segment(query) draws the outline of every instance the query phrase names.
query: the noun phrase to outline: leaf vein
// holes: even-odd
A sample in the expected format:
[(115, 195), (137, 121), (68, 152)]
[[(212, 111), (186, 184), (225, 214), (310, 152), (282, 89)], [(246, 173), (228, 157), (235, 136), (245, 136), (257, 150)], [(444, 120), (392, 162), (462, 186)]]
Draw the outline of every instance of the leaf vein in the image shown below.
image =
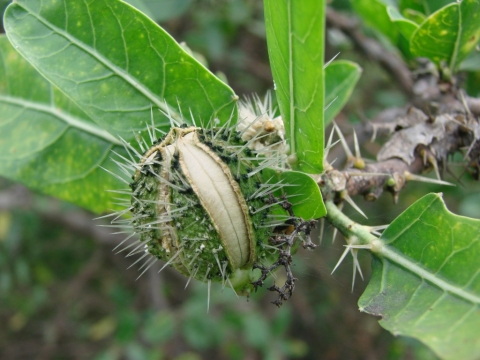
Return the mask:
[(111, 61), (102, 54), (89, 46), (79, 41), (64, 30), (61, 29), (52, 24), (38, 14), (35, 13), (30, 9), (19, 3), (15, 3), (36, 18), (46, 26), (57, 32), (57, 33), (89, 54), (105, 66), (117, 74), (121, 78), (143, 94), (147, 98), (154, 104), (165, 112), (171, 111), (170, 112), (174, 117), (178, 117), (178, 114), (167, 108), (168, 106), (156, 95), (142, 83), (111, 62)]
[(50, 114), (66, 123), (68, 125), (105, 140), (118, 145), (122, 145), (122, 143), (108, 132), (102, 129), (95, 124), (87, 123), (83, 120), (75, 117), (72, 115), (59, 111), (51, 106), (38, 103), (35, 102), (3, 95), (0, 95), (0, 100), (10, 104), (21, 106), (25, 108), (39, 111)]

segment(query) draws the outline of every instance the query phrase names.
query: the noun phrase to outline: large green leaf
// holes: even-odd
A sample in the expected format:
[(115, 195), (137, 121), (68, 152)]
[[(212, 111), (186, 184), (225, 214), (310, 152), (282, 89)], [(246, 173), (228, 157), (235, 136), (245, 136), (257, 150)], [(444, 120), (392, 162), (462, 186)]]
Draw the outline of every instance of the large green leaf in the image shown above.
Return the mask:
[(40, 75), (36, 70), (17, 53), (4, 36), (0, 36), (0, 175), (4, 176), (23, 183), (32, 188), (69, 201), (96, 212), (104, 212), (111, 208), (110, 200), (111, 196), (106, 190), (123, 188), (127, 186), (103, 170), (99, 166), (115, 171), (117, 167), (109, 158), (112, 149), (121, 153), (124, 148), (119, 146), (119, 141), (92, 121), (84, 112)]
[(362, 70), (360, 66), (353, 62), (342, 60), (334, 61), (325, 68), (325, 103), (327, 107), (325, 111), (325, 125), (327, 125), (340, 111), (349, 99), (354, 88), (361, 74)]
[(439, 66), (444, 62), (453, 72), (457, 66), (470, 52), (476, 45), (480, 38), (480, 0), (464, 0), (460, 3), (453, 3), (441, 9), (428, 17), (414, 33), (411, 38), (410, 47), (413, 55), (427, 57)]
[(264, 0), (268, 49), (280, 110), (285, 124), (287, 140), (289, 144), (293, 169), (310, 173), (321, 173), (323, 168), (324, 126), (324, 73), (323, 69), (324, 53), (325, 1), (311, 0)]
[(480, 220), (455, 215), (447, 211), (440, 194), (429, 194), (416, 202), (396, 219), (385, 231), (380, 238), (383, 245), (373, 258), (373, 273), (369, 285), (359, 301), (360, 309), (372, 314), (382, 316), (381, 325), (396, 335), (404, 335), (417, 338), (429, 346), (441, 357), (447, 359), (480, 359), (479, 331), (480, 327)]
[(162, 29), (139, 11), (124, 2), (116, 0), (99, 0), (86, 2), (81, 0), (17, 0), (8, 7), (5, 16), (5, 26), (9, 39), (18, 51), (43, 75), (72, 99), (98, 124), (113, 134), (133, 138), (132, 130), (145, 129), (150, 120), (152, 106), (156, 126), (166, 130), (170, 127), (169, 121), (157, 108), (178, 117), (178, 106), (188, 119), (191, 110), (197, 122), (206, 122), (216, 117), (223, 123), (236, 114), (236, 97), (231, 89), (188, 54)]

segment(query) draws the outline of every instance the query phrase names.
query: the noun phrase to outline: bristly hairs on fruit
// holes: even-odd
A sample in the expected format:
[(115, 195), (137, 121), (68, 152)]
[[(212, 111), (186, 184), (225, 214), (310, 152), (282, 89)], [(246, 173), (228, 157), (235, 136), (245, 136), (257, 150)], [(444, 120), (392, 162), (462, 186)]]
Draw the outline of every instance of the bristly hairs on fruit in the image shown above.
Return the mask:
[[(103, 217), (112, 217), (110, 226), (120, 228), (120, 232), (129, 234), (115, 249), (127, 256), (140, 255), (130, 267), (142, 262), (139, 278), (160, 259), (166, 262), (159, 271), (171, 265), (187, 277), (186, 287), (193, 278), (208, 283), (208, 300), (212, 281), (222, 282), (222, 289), (228, 284), (236, 292), (247, 295), (256, 289), (276, 267), (284, 266), (289, 276), (289, 283), (284, 290), (274, 286), (271, 290), (279, 292), (279, 300), (273, 303), (279, 305), (291, 295), (294, 280), (289, 267), (291, 260), (290, 253), (296, 234), (303, 233), (308, 236), (314, 224), (296, 219), (285, 195), (277, 199), (271, 194), (289, 185), (262, 178), (262, 171), (266, 168), (285, 170), (287, 157), (284, 126), (280, 117), (276, 117), (272, 104), (271, 93), (262, 100), (256, 95), (239, 102), (239, 122), (233, 125), (233, 116), (221, 126), (215, 120), (199, 128), (193, 115), (187, 120), (180, 111), (180, 119), (171, 115), (170, 111), (164, 112), (171, 125), (171, 130), (166, 133), (157, 128), (152, 120), (147, 126), (148, 139), (135, 135), (136, 146), (121, 138), (126, 154), (115, 153), (113, 160), (121, 171), (120, 175), (110, 173), (128, 185), (129, 189), (111, 190), (115, 194), (132, 196), (130, 200), (119, 199), (117, 205), (125, 208)], [(285, 226), (296, 224), (295, 236), (286, 237), (281, 231)]]

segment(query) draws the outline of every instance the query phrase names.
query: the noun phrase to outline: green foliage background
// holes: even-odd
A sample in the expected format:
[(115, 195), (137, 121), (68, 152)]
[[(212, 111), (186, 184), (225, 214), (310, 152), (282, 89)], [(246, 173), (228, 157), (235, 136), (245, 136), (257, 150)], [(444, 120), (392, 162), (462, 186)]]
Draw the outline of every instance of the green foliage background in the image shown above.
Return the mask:
[[(166, 269), (161, 276), (145, 276), (135, 281), (138, 274), (134, 269), (124, 270), (134, 261), (112, 253), (114, 241), (102, 241), (89, 229), (72, 231), (72, 224), (59, 221), (59, 213), (68, 218), (94, 217), (73, 206), (41, 195), (27, 193), (28, 201), (19, 207), (0, 210), (0, 322), (5, 325), (0, 327), (0, 358), (49, 358), (140, 359), (260, 358), (273, 359), (289, 358), (363, 359), (367, 358), (412, 359), (435, 359), (434, 355), (418, 342), (405, 338), (395, 338), (380, 328), (375, 318), (358, 312), (356, 301), (366, 285), (358, 281), (354, 293), (350, 293), (350, 263), (343, 264), (342, 270), (331, 277), (330, 273), (343, 250), (341, 241), (331, 244), (331, 229), (327, 229), (323, 245), (314, 252), (298, 251), (295, 272), (299, 280), (294, 296), (280, 311), (271, 305), (272, 295), (263, 289), (252, 300), (238, 299), (228, 290), (213, 289), (210, 315), (206, 313), (206, 286), (194, 283), (184, 290), (185, 279)], [(179, 41), (185, 41), (193, 51), (202, 55), (212, 71), (224, 75), (237, 94), (263, 93), (271, 87), (272, 81), (267, 55), (261, 2), (251, 0), (211, 1), (172, 1), (132, 1), (133, 5), (141, 6)], [(359, 108), (369, 119), (385, 107), (403, 104), (406, 100), (396, 85), (382, 69), (358, 55), (350, 42), (331, 33), (327, 36), (326, 60), (341, 51), (340, 59), (354, 60), (362, 66), (363, 74), (350, 102), (337, 118), (338, 123), (360, 124)], [(461, 187), (447, 189), (432, 185), (411, 187), (402, 193), (400, 205), (393, 207), (387, 197), (372, 205), (358, 200), (373, 225), (389, 222), (416, 199), (428, 192), (444, 191), (446, 203), (451, 211), (464, 215), (478, 217), (479, 185), (467, 183), (468, 192)], [(11, 193), (14, 183), (0, 178), (1, 194)], [(379, 144), (373, 143), (363, 150), (365, 155), (374, 154)], [(334, 0), (333, 5), (349, 11), (348, 3)], [(473, 80), (469, 89), (473, 95), (480, 90)], [(370, 260), (365, 254), (361, 260), (366, 265)], [(164, 3), (161, 11), (157, 3)]]

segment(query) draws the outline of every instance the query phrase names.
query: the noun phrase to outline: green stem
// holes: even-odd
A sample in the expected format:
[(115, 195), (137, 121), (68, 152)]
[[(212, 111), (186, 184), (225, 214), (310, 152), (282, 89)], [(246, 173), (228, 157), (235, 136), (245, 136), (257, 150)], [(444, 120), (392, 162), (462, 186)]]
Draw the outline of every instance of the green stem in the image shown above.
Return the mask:
[(326, 216), (327, 220), (343, 234), (347, 240), (354, 237), (357, 239), (354, 244), (362, 245), (371, 244), (375, 241), (379, 241), (377, 237), (371, 234), (369, 227), (361, 225), (355, 222), (342, 213), (340, 209), (331, 201), (326, 201), (325, 204), (327, 210), (327, 214)]
[(480, 304), (480, 297), (450, 283), (412, 259), (404, 254), (400, 253), (394, 248), (385, 244), (383, 240), (378, 238), (370, 233), (371, 229), (367, 226), (361, 225), (353, 221), (341, 212), (335, 204), (329, 199), (325, 204), (327, 211), (326, 219), (345, 236), (346, 240), (349, 245), (370, 245), (369, 251), (377, 257), (386, 259), (402, 267), (446, 292), (454, 294), (475, 304)]

